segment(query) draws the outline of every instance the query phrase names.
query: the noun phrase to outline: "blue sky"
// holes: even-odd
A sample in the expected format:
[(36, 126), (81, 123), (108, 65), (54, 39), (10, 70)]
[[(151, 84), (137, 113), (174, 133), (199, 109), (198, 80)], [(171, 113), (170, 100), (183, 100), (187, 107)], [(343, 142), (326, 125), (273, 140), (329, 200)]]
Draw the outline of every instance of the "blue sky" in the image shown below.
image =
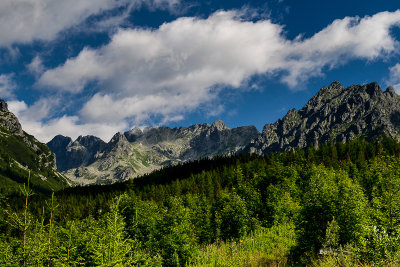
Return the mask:
[(221, 119), (231, 128), (244, 125), (255, 125), (260, 131), (266, 123), (271, 123), (284, 116), (289, 109), (302, 107), (320, 88), (337, 80), (346, 86), (377, 81), (384, 90), (390, 84), (400, 93), (400, 14), (398, 1), (339, 1), (291, 0), (249, 1), (144, 0), (1, 0), (0, 8), (0, 97), (8, 102), (10, 110), (18, 116), (25, 131), (46, 142), (56, 135), (61, 134), (75, 138), (80, 135), (96, 135), (107, 141), (118, 131), (125, 131), (135, 126), (164, 126), (176, 127), (215, 121)]

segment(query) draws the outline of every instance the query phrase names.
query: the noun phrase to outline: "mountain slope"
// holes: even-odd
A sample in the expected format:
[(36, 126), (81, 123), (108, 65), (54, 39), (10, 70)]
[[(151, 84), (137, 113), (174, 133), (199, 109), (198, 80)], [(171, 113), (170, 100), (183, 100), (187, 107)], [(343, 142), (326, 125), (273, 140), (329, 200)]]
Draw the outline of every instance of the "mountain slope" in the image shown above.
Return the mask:
[(80, 137), (73, 142), (69, 137), (57, 136), (47, 144), (56, 155), (59, 167), (69, 179), (79, 184), (91, 184), (96, 183), (105, 184), (122, 181), (148, 173), (164, 166), (168, 166), (182, 162), (220, 155), (234, 154), (244, 149), (252, 139), (257, 138), (260, 134), (254, 126), (241, 127), (230, 129), (221, 121), (217, 121), (212, 124), (197, 124), (189, 127), (173, 128), (163, 127), (139, 129), (135, 128), (127, 132), (115, 134), (109, 143), (105, 143), (96, 137), (92, 136)]
[(270, 152), (284, 151), (307, 147), (311, 145), (318, 146), (318, 144), (329, 142), (330, 140), (344, 142), (351, 140), (357, 137), (363, 137), (370, 141), (379, 138), (383, 135), (387, 135), (393, 139), (400, 140), (400, 97), (395, 92), (392, 87), (388, 87), (384, 93), (376, 82), (364, 85), (354, 85), (346, 88), (336, 81), (329, 86), (322, 88), (302, 109), (298, 110), (293, 109), (288, 112), (285, 117), (272, 124), (266, 124), (261, 135), (248, 147), (247, 151), (260, 154)]
[(28, 171), (31, 171), (31, 185), (35, 190), (43, 192), (57, 190), (69, 186), (66, 178), (57, 170), (55, 156), (46, 145), (42, 144), (33, 137), (23, 131), (19, 122), (15, 115), (9, 111), (6, 103), (0, 99), (0, 186), (0, 190), (10, 191), (16, 190), (21, 183), (27, 183)]

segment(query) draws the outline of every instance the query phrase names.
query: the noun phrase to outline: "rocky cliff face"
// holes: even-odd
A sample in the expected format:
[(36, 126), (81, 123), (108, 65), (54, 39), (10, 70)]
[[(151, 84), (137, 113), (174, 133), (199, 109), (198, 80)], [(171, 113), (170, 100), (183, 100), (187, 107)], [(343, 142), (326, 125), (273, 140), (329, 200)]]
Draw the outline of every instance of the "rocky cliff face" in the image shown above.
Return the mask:
[(15, 135), (22, 136), (24, 135), (22, 128), (17, 118), (13, 113), (9, 112), (7, 104), (4, 100), (0, 99), (0, 125), (4, 127), (13, 134)]
[(265, 125), (262, 134), (248, 147), (247, 151), (260, 154), (270, 152), (286, 151), (294, 149), (307, 147), (311, 145), (318, 146), (319, 143), (325, 143), (331, 140), (343, 142), (359, 137), (363, 137), (369, 140), (372, 140), (385, 134), (395, 139), (400, 140), (400, 98), (391, 87), (387, 87), (386, 91), (382, 91), (377, 83), (372, 83), (364, 85), (354, 85), (346, 88), (336, 81), (329, 86), (322, 88), (302, 109), (298, 110), (293, 109), (288, 112), (285, 117), (272, 124)]
[(93, 136), (80, 137), (74, 141), (67, 137), (57, 136), (47, 144), (56, 155), (58, 167), (63, 170), (67, 177), (78, 184), (88, 184), (97, 183), (104, 184), (127, 180), (166, 166), (182, 162), (220, 155), (233, 154), (244, 149), (252, 139), (258, 138), (260, 132), (253, 126), (230, 129), (221, 121), (217, 121), (212, 124), (197, 124), (189, 127), (173, 128), (166, 127), (148, 128), (134, 128), (124, 133), (117, 133), (107, 144)]
[(35, 189), (47, 191), (60, 189), (67, 186), (68, 180), (57, 170), (56, 163), (56, 158), (53, 152), (45, 145), (41, 143), (32, 136), (24, 132), (16, 116), (8, 110), (7, 103), (0, 99), (0, 171), (2, 183), (0, 187), (5, 183), (9, 187), (15, 187), (22, 182), (26, 182), (29, 170), (31, 173), (31, 184)]
[(74, 141), (69, 137), (65, 137), (61, 135), (58, 135), (51, 140), (47, 145), (57, 156), (57, 166), (61, 172), (69, 169), (76, 168), (83, 165), (88, 165), (92, 163), (96, 158), (96, 153), (103, 150), (106, 146), (106, 143), (99, 138), (94, 136), (80, 136)]

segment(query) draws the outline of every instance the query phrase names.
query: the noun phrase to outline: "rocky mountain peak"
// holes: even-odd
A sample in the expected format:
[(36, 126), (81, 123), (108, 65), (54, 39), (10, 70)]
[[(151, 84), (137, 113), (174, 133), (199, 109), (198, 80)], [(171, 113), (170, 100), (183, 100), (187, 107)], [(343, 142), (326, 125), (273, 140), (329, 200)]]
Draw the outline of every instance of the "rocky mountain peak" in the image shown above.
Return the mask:
[(89, 135), (85, 136), (79, 136), (77, 139), (78, 142), (83, 146), (87, 148), (95, 147), (100, 146), (102, 146), (106, 144), (103, 140), (95, 136)]
[(144, 133), (143, 132), (139, 127), (136, 126), (132, 128), (132, 129), (127, 132), (128, 133), (136, 135), (140, 135)]
[(128, 142), (128, 141), (123, 133), (119, 132), (115, 134), (111, 139), (109, 143), (110, 144), (115, 144), (123, 142)]
[(385, 93), (387, 93), (391, 95), (392, 97), (396, 95), (397, 95), (393, 87), (391, 86), (389, 86), (385, 91)]
[(137, 140), (139, 137), (143, 135), (143, 131), (138, 127), (135, 126), (130, 130), (124, 133), (125, 136), (129, 142), (133, 142)]
[(61, 135), (57, 135), (47, 144), (50, 148), (52, 147), (60, 149), (65, 149), (71, 142), (72, 144), (72, 139), (69, 137), (68, 137)]
[(1, 98), (0, 101), (0, 110), (3, 111), (9, 112), (7, 103), (3, 100)]
[(379, 95), (383, 93), (380, 87), (377, 82), (373, 82), (368, 84), (367, 84), (363, 86), (363, 89), (372, 97)]
[(16, 116), (8, 110), (8, 106), (6, 102), (4, 100), (0, 99), (0, 125), (4, 127), (8, 130), (13, 134), (20, 136), (24, 136), (24, 133), (21, 126)]
[(332, 89), (340, 89), (344, 87), (339, 81), (336, 80), (332, 82), (328, 87)]
[(230, 130), (225, 124), (222, 120), (218, 120), (214, 122), (211, 126), (212, 130), (216, 130), (221, 131), (226, 130)]
[(258, 153), (263, 153), (273, 151), (283, 151), (306, 147), (312, 145), (316, 146), (320, 143), (325, 143), (331, 140), (344, 142), (359, 137), (363, 137), (367, 139), (375, 139), (385, 134), (400, 141), (400, 97), (398, 97), (392, 88), (388, 88), (384, 93), (376, 82), (369, 83), (364, 85), (353, 85), (346, 88), (336, 81), (327, 87), (323, 87), (303, 108), (297, 111), (293, 109), (288, 112), (285, 117), (272, 124), (265, 125), (262, 135), (254, 142), (250, 151)]

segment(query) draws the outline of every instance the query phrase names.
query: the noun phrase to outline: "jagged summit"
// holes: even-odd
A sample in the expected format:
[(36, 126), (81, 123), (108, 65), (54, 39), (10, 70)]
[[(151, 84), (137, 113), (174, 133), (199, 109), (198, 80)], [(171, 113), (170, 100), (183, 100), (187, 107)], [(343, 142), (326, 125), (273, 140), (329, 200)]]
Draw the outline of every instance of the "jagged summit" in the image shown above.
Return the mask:
[(222, 120), (218, 120), (216, 121), (210, 126), (214, 129), (219, 130), (217, 131), (229, 130), (229, 129), (226, 125)]
[(8, 110), (8, 106), (6, 102), (4, 100), (0, 99), (0, 126), (2, 126), (9, 130), (12, 134), (20, 136), (24, 136), (24, 131), (23, 133), (22, 127), (19, 121), (15, 115)]
[(164, 166), (197, 159), (219, 155), (234, 154), (244, 149), (251, 141), (259, 136), (259, 131), (253, 126), (248, 126), (229, 129), (223, 121), (219, 120), (211, 124), (197, 124), (187, 127), (174, 128), (164, 127), (147, 127), (142, 129), (135, 127), (124, 133), (116, 133), (108, 143), (101, 142), (97, 139), (90, 138), (96, 145), (89, 146), (84, 136), (70, 143), (65, 137), (57, 136), (47, 144), (57, 155), (59, 169), (64, 171), (70, 179), (80, 184), (93, 183), (109, 183), (117, 181), (121, 181), (141, 175)]
[(316, 146), (320, 143), (325, 143), (331, 140), (345, 142), (356, 137), (364, 137), (370, 140), (385, 134), (400, 141), (400, 98), (391, 87), (387, 88), (385, 92), (379, 87), (378, 83), (374, 82), (363, 85), (354, 85), (345, 87), (335, 80), (331, 85), (321, 88), (319, 92), (309, 100), (307, 104), (300, 110), (291, 110), (280, 120), (272, 124), (265, 125), (261, 136), (249, 146), (249, 151), (257, 153), (264, 153), (272, 151), (283, 151), (306, 147), (312, 145)]
[(397, 95), (393, 87), (392, 86), (388, 86), (386, 90), (385, 89), (385, 93), (388, 93), (392, 96)]
[(8, 106), (6, 102), (4, 100), (0, 99), (0, 109), (1, 111), (5, 111), (8, 112), (9, 110), (8, 111)]

